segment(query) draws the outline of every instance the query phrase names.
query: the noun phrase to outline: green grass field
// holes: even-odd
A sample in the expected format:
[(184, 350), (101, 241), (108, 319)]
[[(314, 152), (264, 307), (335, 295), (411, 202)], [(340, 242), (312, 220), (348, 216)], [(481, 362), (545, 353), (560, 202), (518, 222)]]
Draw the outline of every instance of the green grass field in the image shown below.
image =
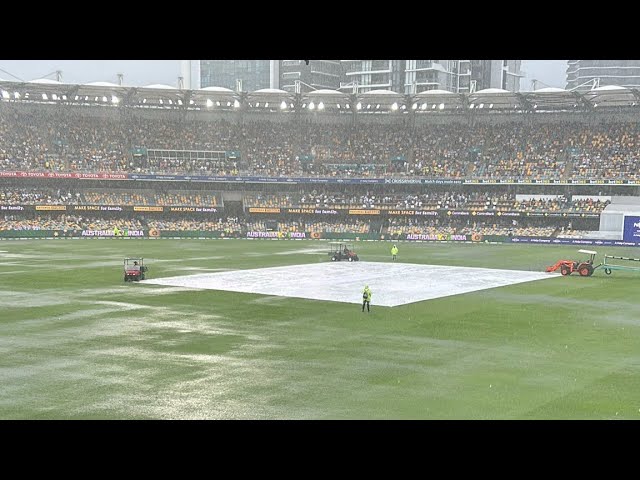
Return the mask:
[[(243, 269), (329, 261), (328, 255), (294, 252), (328, 245), (318, 241), (176, 240), (110, 240), (2, 241), (0, 245), (0, 419), (640, 419), (640, 273), (615, 271), (609, 277), (599, 268), (590, 279), (575, 275), (491, 289), (389, 308), (375, 306), (375, 291), (370, 315), (363, 315), (359, 305), (209, 290), (187, 290), (122, 282), (122, 259), (129, 255), (145, 256), (153, 278), (200, 272), (196, 268)], [(582, 259), (577, 247), (472, 244), (399, 243), (401, 262), (542, 271), (560, 258)], [(391, 262), (388, 243), (365, 242), (356, 245), (362, 261)], [(597, 247), (599, 263), (603, 253), (638, 257), (637, 249)]]

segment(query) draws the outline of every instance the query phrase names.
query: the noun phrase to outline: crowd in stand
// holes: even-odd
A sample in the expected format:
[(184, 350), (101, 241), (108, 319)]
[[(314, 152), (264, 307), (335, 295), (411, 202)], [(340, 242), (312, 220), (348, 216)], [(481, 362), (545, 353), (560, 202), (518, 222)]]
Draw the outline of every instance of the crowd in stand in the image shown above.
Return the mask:
[(245, 207), (271, 207), (374, 208), (384, 210), (400, 209), (409, 210), (425, 210), (454, 209), (486, 211), (557, 212), (555, 211), (600, 213), (611, 201), (597, 198), (582, 198), (573, 200), (561, 195), (547, 198), (540, 198), (518, 199), (515, 193), (460, 192), (438, 191), (422, 194), (400, 193), (388, 193), (376, 195), (372, 193), (359, 194), (327, 191), (314, 189), (310, 192), (298, 192), (275, 194), (249, 194), (244, 196)]
[[(134, 112), (108, 109), (97, 115), (93, 110), (64, 106), (27, 106), (0, 101), (0, 171), (117, 172), (164, 174), (297, 176), (302, 175), (354, 176), (406, 175), (456, 179), (461, 178), (552, 180), (585, 179), (637, 179), (640, 166), (640, 123), (613, 122), (590, 125), (579, 123), (532, 124), (520, 122), (494, 124), (487, 122), (428, 125), (411, 125), (406, 123), (352, 124), (313, 123), (308, 121), (238, 121), (216, 120), (206, 121), (169, 112), (156, 113), (157, 119)], [(240, 158), (231, 156), (216, 160), (194, 156), (146, 155), (145, 149), (239, 152)], [(142, 150), (133, 156), (134, 149)]]
[(259, 232), (276, 231), (284, 234), (291, 232), (364, 234), (379, 233), (389, 237), (401, 239), (407, 234), (436, 235), (470, 235), (474, 234), (487, 235), (548, 237), (584, 237), (587, 231), (575, 230), (559, 224), (543, 225), (500, 223), (477, 221), (456, 222), (452, 219), (417, 219), (409, 217), (394, 217), (382, 222), (374, 221), (334, 219), (334, 221), (310, 219), (288, 220), (281, 219), (268, 221), (257, 218), (222, 217), (214, 219), (178, 218), (143, 218), (87, 217), (76, 215), (42, 215), (26, 218), (13, 214), (0, 217), (0, 231), (50, 230), (67, 231), (91, 230), (112, 231), (116, 228), (120, 230), (140, 230), (221, 232), (228, 236), (241, 236), (248, 232)]
[(244, 225), (240, 223), (238, 217), (228, 217), (215, 220), (173, 219), (149, 219), (147, 222), (147, 228), (154, 229), (176, 231), (218, 231), (230, 234), (241, 233)]
[(107, 230), (112, 231), (117, 227), (118, 229), (141, 230), (145, 227), (142, 219), (132, 218), (116, 219), (112, 218), (86, 217), (69, 215), (51, 216), (38, 216), (31, 218), (21, 218), (14, 215), (5, 215), (0, 221), (0, 230), (60, 230), (64, 231), (71, 230)]
[(191, 191), (171, 191), (165, 192), (151, 190), (124, 190), (120, 191), (104, 189), (76, 189), (72, 190), (48, 187), (12, 187), (0, 189), (0, 204), (11, 205), (28, 205), (45, 204), (68, 205), (98, 205), (181, 206), (205, 206), (213, 207), (217, 206), (216, 194)]

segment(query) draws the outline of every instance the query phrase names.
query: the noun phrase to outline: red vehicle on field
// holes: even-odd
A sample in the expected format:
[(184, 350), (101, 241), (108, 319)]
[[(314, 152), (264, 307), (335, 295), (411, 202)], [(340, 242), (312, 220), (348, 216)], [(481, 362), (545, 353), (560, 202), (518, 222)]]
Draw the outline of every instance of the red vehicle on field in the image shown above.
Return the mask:
[(331, 257), (331, 261), (337, 261), (346, 260), (350, 262), (359, 261), (359, 257), (354, 250), (352, 244), (346, 244), (338, 242), (330, 242), (329, 245), (330, 246), (329, 255)]
[(148, 270), (148, 267), (144, 265), (144, 259), (140, 257), (134, 258), (124, 258), (124, 281), (137, 281), (145, 279), (145, 274)]
[(591, 276), (595, 269), (600, 265), (593, 267), (594, 259), (597, 252), (588, 250), (579, 250), (579, 253), (585, 253), (590, 255), (590, 259), (585, 261), (560, 260), (553, 265), (546, 268), (546, 272), (552, 272), (560, 269), (561, 275), (566, 276), (574, 272), (578, 272), (582, 276)]

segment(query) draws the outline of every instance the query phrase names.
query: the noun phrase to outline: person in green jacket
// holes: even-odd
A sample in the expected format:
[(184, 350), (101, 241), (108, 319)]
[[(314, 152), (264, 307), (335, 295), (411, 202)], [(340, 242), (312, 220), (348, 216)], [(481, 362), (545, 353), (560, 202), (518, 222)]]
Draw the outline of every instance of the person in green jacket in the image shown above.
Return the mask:
[(366, 304), (367, 310), (368, 313), (370, 310), (370, 302), (372, 294), (372, 293), (368, 285), (365, 285), (363, 292), (363, 297), (362, 312), (364, 312), (365, 306)]
[(398, 252), (398, 249), (396, 245), (393, 245), (391, 249), (392, 259), (394, 261), (396, 260)]

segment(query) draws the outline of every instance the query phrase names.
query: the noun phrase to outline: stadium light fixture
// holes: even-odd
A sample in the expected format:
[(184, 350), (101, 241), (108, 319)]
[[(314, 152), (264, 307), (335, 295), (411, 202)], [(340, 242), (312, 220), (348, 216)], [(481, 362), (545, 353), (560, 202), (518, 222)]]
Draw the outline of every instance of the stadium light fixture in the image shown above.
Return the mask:
[(350, 105), (348, 102), (345, 106), (346, 109), (350, 109)]
[(107, 102), (108, 101), (106, 96), (103, 96), (102, 99), (103, 102)]
[(336, 104), (338, 109), (341, 109), (341, 105), (338, 103)]
[(255, 106), (258, 107), (260, 106), (260, 102), (256, 102)]
[(292, 110), (294, 108), (294, 104), (292, 103), (289, 105)]
[(361, 102), (358, 102), (356, 105), (356, 109), (359, 110), (363, 109), (362, 108), (362, 106)]
[(192, 105), (196, 104), (195, 103), (194, 100), (190, 100), (189, 104)]
[(318, 110), (323, 110), (324, 108), (324, 104), (321, 100), (321, 102), (319, 102), (318, 106)]
[(437, 105), (435, 104), (433, 104), (432, 107), (432, 109), (436, 109)]
[(210, 108), (213, 106), (213, 101), (211, 99), (207, 99), (206, 104), (207, 107)]
[(94, 99), (95, 102), (98, 102), (99, 101), (99, 97), (97, 95)]
[(313, 101), (309, 103), (308, 108), (310, 110), (314, 110), (315, 106), (314, 102)]
[(494, 105), (492, 102), (489, 106), (490, 109), (492, 109)]
[(304, 103), (302, 105), (303, 110), (305, 107), (306, 109), (306, 105), (308, 104)]
[(380, 104), (376, 104), (376, 107), (374, 108), (379, 109), (380, 108)]
[(180, 99), (177, 100), (178, 105), (182, 106), (183, 104), (182, 100)]
[(111, 99), (111, 102), (114, 104), (118, 104), (119, 102), (119, 100), (117, 96), (113, 95)]
[(269, 107), (269, 103), (267, 101), (265, 104), (265, 108), (268, 108)]
[(367, 108), (366, 106), (367, 109), (371, 109), (371, 104), (367, 104)]
[(147, 100), (145, 97), (142, 101), (143, 104), (146, 104)]
[(218, 107), (222, 106), (221, 105), (220, 101), (216, 101), (216, 106)]
[(283, 100), (280, 105), (280, 109), (283, 110), (287, 108), (287, 105), (285, 101)]
[(421, 110), (426, 110), (427, 106), (426, 102), (425, 104), (424, 102), (421, 106)]
[(75, 101), (78, 101), (79, 97), (77, 94), (75, 97)]
[(240, 106), (240, 104), (238, 100), (234, 100), (234, 108), (239, 108)]
[(475, 106), (473, 103), (469, 105), (469, 109), (473, 109)]
[(405, 106), (404, 104), (400, 106), (401, 111), (402, 110), (406, 110), (406, 104)]
[(398, 106), (397, 102), (394, 102), (391, 106), (391, 110), (393, 111), (397, 111), (398, 110)]
[(412, 108), (414, 110), (416, 110), (418, 106), (418, 105), (417, 103), (413, 103)]
[(2, 97), (5, 99), (9, 99), (10, 97), (9, 93), (7, 91), (3, 90), (2, 91)]
[(67, 96), (66, 95), (62, 95), (62, 100), (67, 101)]
[(441, 110), (443, 110), (445, 107), (444, 103), (440, 103), (438, 108)]
[(171, 106), (173, 103), (174, 102), (170, 99), (169, 98), (168, 102)]
[(20, 99), (20, 93), (18, 92), (14, 92), (14, 98), (16, 99)]
[(42, 99), (44, 100), (48, 100), (47, 94), (45, 93), (42, 94)]
[[(231, 107), (231, 105), (232, 105), (230, 101), (227, 102), (227, 107)], [(234, 105), (236, 108), (239, 107), (239, 102), (238, 105), (235, 105), (234, 103)], [(236, 101), (237, 103), (237, 100)]]
[(163, 99), (159, 99), (159, 102), (162, 106), (164, 104)]
[(480, 109), (482, 109), (484, 106), (483, 102), (482, 104), (481, 102), (478, 107)]
[(57, 94), (53, 93), (55, 94), (52, 94), (52, 100), (58, 100)]

